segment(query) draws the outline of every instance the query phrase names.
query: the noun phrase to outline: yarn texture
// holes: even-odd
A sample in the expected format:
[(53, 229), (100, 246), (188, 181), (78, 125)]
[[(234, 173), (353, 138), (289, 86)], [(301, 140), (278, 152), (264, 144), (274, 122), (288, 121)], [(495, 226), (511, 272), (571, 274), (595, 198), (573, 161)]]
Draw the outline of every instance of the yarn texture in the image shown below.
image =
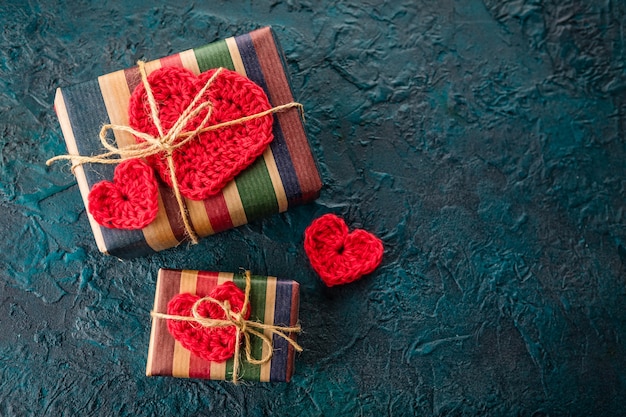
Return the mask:
[(362, 229), (356, 229), (350, 233), (348, 227), (343, 219), (333, 214), (326, 214), (314, 220), (305, 231), (304, 249), (313, 268), (318, 274), (324, 283), (329, 287), (337, 285), (350, 283), (375, 270), (382, 261), (383, 249), (382, 241), (374, 235)]
[(140, 229), (148, 225), (156, 218), (158, 211), (158, 185), (153, 169), (140, 159), (129, 159), (116, 166), (113, 181), (102, 181), (94, 185), (88, 196), (88, 208), (95, 221), (106, 227), (120, 229)]
[[(193, 200), (202, 200), (221, 191), (224, 186), (262, 154), (273, 138), (273, 114), (269, 114), (215, 130), (197, 133), (194, 138), (183, 145), (174, 149), (172, 153), (175, 174), (181, 194)], [(191, 132), (204, 125), (211, 126), (239, 119), (271, 109), (266, 95), (262, 88), (237, 72), (223, 69), (199, 98), (199, 103), (208, 102), (212, 105), (198, 112), (183, 128), (183, 132)], [(151, 92), (158, 106), (158, 118), (164, 134), (172, 128), (216, 71), (215, 69), (196, 75), (185, 68), (173, 67), (164, 67), (151, 73), (148, 77)], [(129, 103), (129, 124), (131, 128), (158, 138), (160, 133), (153, 117), (145, 86), (140, 83), (134, 90)], [(166, 151), (145, 157), (149, 164), (155, 168), (163, 181), (172, 187), (172, 179)], [(186, 138), (182, 135), (174, 141), (173, 146)], [(136, 136), (137, 143), (141, 143), (145, 140)]]
[[(129, 125), (104, 124), (99, 135), (101, 143), (107, 151), (96, 156), (59, 155), (47, 160), (47, 166), (58, 160), (68, 159), (73, 161), (73, 168), (86, 163), (118, 164), (126, 160), (144, 158), (154, 167), (165, 182), (171, 186), (180, 210), (186, 234), (194, 245), (198, 240), (198, 236), (191, 224), (184, 199), (203, 200), (221, 191), (226, 184), (258, 158), (273, 139), (273, 113), (279, 112), (296, 107), (302, 111), (302, 105), (293, 101), (271, 108), (263, 89), (238, 73), (222, 68), (213, 69), (197, 76), (185, 68), (165, 67), (155, 71), (148, 77), (144, 62), (138, 61), (138, 67), (142, 82), (135, 89), (129, 103)], [(138, 143), (120, 148), (110, 143), (106, 133), (111, 130), (133, 134)], [(123, 218), (102, 225), (136, 223)]]
[[(168, 331), (185, 348), (195, 355), (209, 361), (221, 362), (233, 357), (232, 383), (238, 383), (240, 363), (240, 343), (243, 339), (245, 359), (249, 364), (260, 365), (268, 363), (274, 355), (274, 336), (281, 338), (291, 345), (296, 351), (301, 352), (302, 348), (289, 334), (302, 331), (300, 325), (282, 326), (250, 320), (250, 294), (252, 277), (250, 271), (245, 271), (245, 289), (243, 293), (233, 282), (228, 281), (212, 290), (208, 296), (202, 297), (188, 293), (179, 294), (169, 301), (166, 314), (151, 311), (151, 317), (166, 319)], [(263, 354), (260, 359), (252, 356), (252, 337), (259, 339), (263, 345)]]
[[(208, 361), (222, 362), (232, 357), (235, 352), (235, 345), (238, 339), (236, 327), (231, 326), (221, 327), (205, 327), (191, 321), (167, 320), (168, 331), (182, 346), (193, 354)], [(229, 281), (213, 289), (208, 296), (218, 301), (228, 301), (231, 309), (235, 314), (241, 312), (244, 304), (245, 293), (233, 283)], [(177, 316), (192, 316), (192, 306), (203, 297), (187, 293), (177, 295), (168, 302), (167, 311), (168, 315)], [(217, 304), (208, 300), (199, 304), (196, 311), (200, 317), (221, 320), (227, 320), (225, 311)], [(250, 308), (244, 312), (244, 319), (248, 319), (250, 315)]]

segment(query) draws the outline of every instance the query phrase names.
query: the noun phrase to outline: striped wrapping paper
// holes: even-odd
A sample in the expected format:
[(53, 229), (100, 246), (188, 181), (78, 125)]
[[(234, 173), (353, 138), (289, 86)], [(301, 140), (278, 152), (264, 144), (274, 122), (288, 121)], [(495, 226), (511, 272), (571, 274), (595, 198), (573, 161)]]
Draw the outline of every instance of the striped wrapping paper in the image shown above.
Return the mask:
[[(274, 114), (274, 140), (262, 156), (232, 181), (219, 193), (204, 201), (185, 200), (191, 222), (198, 235), (204, 237), (274, 213), (286, 211), (289, 207), (311, 201), (319, 195), (321, 180), (311, 152), (298, 109), (293, 109)], [(88, 156), (103, 153), (98, 136), (102, 125), (108, 123), (128, 125), (128, 102), (133, 89), (141, 82), (137, 66), (102, 76), (95, 80), (57, 90), (55, 107), (66, 142), (69, 154)], [(146, 68), (148, 73), (164, 66), (182, 66), (198, 74), (212, 68), (223, 67), (236, 71), (246, 76), (264, 89), (273, 107), (294, 101), (281, 52), (270, 27), (239, 36), (230, 38), (147, 63)], [(98, 247), (104, 253), (126, 258), (143, 255), (175, 246), (185, 239), (182, 217), (172, 191), (168, 186), (160, 185), (159, 212), (155, 221), (143, 229), (133, 231), (110, 229), (100, 226), (88, 215)], [(90, 164), (75, 169), (78, 185), (86, 206), (89, 191), (94, 184), (104, 179), (112, 180), (114, 165)], [(119, 148), (136, 142), (131, 134), (116, 131), (114, 140)]]
[[(166, 319), (153, 318), (146, 372), (147, 376), (167, 376), (224, 380), (232, 380), (233, 358), (221, 363), (207, 361), (192, 354), (184, 348), (168, 332)], [(249, 320), (283, 326), (293, 326), (297, 324), (299, 305), (299, 285), (296, 281), (278, 280), (274, 277), (252, 276), (250, 298), (251, 315)], [(183, 270), (160, 269), (158, 277), (153, 311), (160, 313), (167, 313), (167, 304), (176, 294), (188, 292), (202, 297), (207, 295), (213, 288), (227, 281), (232, 281), (244, 291), (245, 285), (244, 274)], [(253, 365), (245, 361), (243, 355), (239, 375), (240, 379), (254, 381), (289, 381), (294, 371), (295, 353), (294, 349), (288, 342), (277, 336), (273, 336), (273, 355), (271, 361), (262, 365)], [(252, 337), (252, 353), (254, 358), (261, 358), (268, 347), (263, 345), (260, 339)], [(266, 334), (272, 338), (267, 330)]]

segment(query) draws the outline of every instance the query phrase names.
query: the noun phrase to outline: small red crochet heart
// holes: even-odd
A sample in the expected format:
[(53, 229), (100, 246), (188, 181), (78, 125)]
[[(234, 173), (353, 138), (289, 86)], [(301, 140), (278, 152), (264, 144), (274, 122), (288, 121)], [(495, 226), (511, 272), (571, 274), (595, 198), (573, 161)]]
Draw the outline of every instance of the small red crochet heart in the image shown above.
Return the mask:
[(344, 220), (333, 214), (326, 214), (315, 220), (311, 224), (305, 231), (304, 249), (314, 270), (318, 273), (324, 283), (329, 287), (352, 282), (367, 274), (371, 273), (382, 262), (383, 248), (382, 241), (374, 235), (362, 229), (357, 229), (350, 233)]
[[(212, 131), (201, 133), (195, 138), (173, 152), (176, 179), (182, 195), (193, 200), (202, 200), (219, 192), (231, 180), (259, 157), (273, 139), (273, 114), (264, 116)], [(222, 69), (205, 93), (199, 103), (209, 101), (213, 106), (208, 126), (234, 120), (270, 109), (270, 105), (263, 89), (245, 77), (233, 71)], [(197, 76), (187, 69), (176, 67), (165, 67), (151, 73), (147, 78), (159, 109), (159, 119), (165, 133), (172, 127), (211, 77), (217, 70), (209, 70)], [(134, 129), (158, 137), (159, 133), (153, 120), (144, 84), (140, 83), (134, 90), (129, 103), (129, 124)], [(165, 152), (146, 158), (167, 184), (172, 185), (170, 173)], [(184, 132), (192, 131), (200, 126), (208, 110), (203, 110), (185, 126)], [(143, 139), (135, 138), (139, 143)]]
[[(196, 322), (167, 319), (167, 326), (170, 333), (182, 346), (193, 354), (208, 361), (223, 362), (234, 355), (237, 329), (233, 326), (223, 327), (204, 327)], [(245, 293), (232, 282), (228, 281), (214, 288), (208, 296), (219, 301), (229, 300), (231, 310), (236, 313), (242, 310), (245, 297)], [(192, 316), (192, 306), (204, 296), (187, 293), (177, 295), (170, 300), (167, 307), (167, 314), (179, 316)], [(226, 318), (224, 310), (218, 305), (209, 301), (203, 301), (198, 307), (197, 311), (201, 317), (221, 320)], [(250, 308), (248, 308), (243, 318), (248, 319), (250, 315)]]
[(94, 185), (88, 194), (88, 209), (95, 220), (101, 225), (111, 228), (132, 230), (144, 228), (156, 218), (158, 211), (158, 186), (153, 169), (140, 159), (129, 159), (116, 166), (113, 181), (102, 181)]

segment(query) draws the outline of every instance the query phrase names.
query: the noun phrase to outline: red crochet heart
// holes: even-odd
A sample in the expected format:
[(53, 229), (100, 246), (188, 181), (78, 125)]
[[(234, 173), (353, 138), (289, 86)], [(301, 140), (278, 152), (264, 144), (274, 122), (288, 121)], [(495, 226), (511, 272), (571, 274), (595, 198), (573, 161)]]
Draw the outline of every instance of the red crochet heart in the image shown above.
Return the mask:
[[(222, 362), (233, 356), (235, 350), (236, 336), (236, 330), (235, 326), (221, 327), (205, 327), (195, 322), (167, 319), (167, 326), (170, 333), (182, 346), (193, 354), (208, 361)], [(228, 301), (233, 312), (241, 312), (246, 294), (233, 283), (229, 281), (214, 288), (208, 296), (219, 301)], [(167, 314), (181, 316), (192, 316), (192, 307), (202, 296), (186, 293), (177, 295), (169, 301), (167, 308)], [(203, 317), (221, 320), (226, 318), (224, 310), (218, 305), (209, 301), (203, 301), (198, 307), (197, 312)], [(249, 307), (243, 317), (248, 320), (250, 314)]]
[(382, 259), (383, 249), (382, 241), (371, 233), (361, 229), (357, 229), (350, 233), (344, 220), (334, 214), (327, 214), (315, 220), (311, 224), (305, 231), (304, 248), (312, 266), (326, 285), (330, 287), (336, 285), (350, 283), (371, 272), (379, 265)]
[[(201, 134), (173, 152), (176, 179), (182, 195), (194, 200), (201, 200), (219, 192), (224, 186), (262, 154), (273, 138), (273, 117), (272, 114)], [(245, 77), (233, 71), (223, 69), (203, 95), (201, 101), (209, 101), (213, 106), (208, 126), (234, 120), (270, 109), (270, 105), (263, 89)], [(159, 119), (165, 133), (173, 126), (216, 70), (210, 70), (197, 76), (187, 69), (176, 67), (165, 67), (151, 73), (147, 78), (159, 109)], [(159, 134), (152, 117), (145, 88), (142, 82), (135, 88), (129, 103), (129, 125), (135, 129), (157, 138)], [(156, 169), (163, 180), (171, 186), (171, 176), (164, 152), (147, 158), (148, 162)], [(208, 110), (201, 112), (186, 125), (184, 132), (192, 131), (200, 126)], [(178, 137), (176, 144), (183, 139)], [(139, 143), (143, 139), (135, 138)]]
[(88, 194), (88, 209), (95, 220), (101, 225), (111, 228), (132, 230), (144, 228), (155, 219), (158, 211), (158, 187), (155, 175), (151, 167), (141, 160), (137, 159), (129, 159), (116, 166), (113, 181), (102, 181), (94, 185)]

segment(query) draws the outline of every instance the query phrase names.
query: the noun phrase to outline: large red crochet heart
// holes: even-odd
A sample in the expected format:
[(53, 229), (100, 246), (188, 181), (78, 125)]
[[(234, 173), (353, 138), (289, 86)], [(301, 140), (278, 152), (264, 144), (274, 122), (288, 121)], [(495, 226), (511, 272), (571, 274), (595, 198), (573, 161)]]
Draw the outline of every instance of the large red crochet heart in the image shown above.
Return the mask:
[[(197, 137), (173, 151), (176, 178), (182, 195), (194, 200), (201, 200), (219, 192), (224, 186), (262, 154), (273, 138), (273, 115), (268, 115), (208, 132), (200, 133)], [(202, 96), (201, 101), (209, 101), (213, 107), (208, 126), (234, 120), (270, 109), (270, 105), (263, 89), (245, 77), (233, 71), (223, 69)], [(172, 127), (211, 77), (216, 70), (210, 70), (197, 76), (187, 69), (176, 67), (165, 67), (150, 73), (148, 80), (159, 110), (159, 119), (165, 134)], [(144, 84), (140, 83), (134, 90), (129, 103), (129, 125), (136, 130), (158, 137), (159, 133), (152, 117)], [(167, 184), (172, 185), (171, 177), (165, 152), (146, 158)], [(187, 124), (184, 131), (192, 131), (200, 126), (209, 109), (202, 111)], [(176, 144), (183, 139), (178, 137)], [(135, 138), (139, 143), (143, 139)]]
[(158, 187), (155, 175), (151, 167), (141, 160), (137, 159), (129, 159), (116, 166), (113, 181), (101, 181), (93, 186), (88, 195), (88, 209), (92, 216), (99, 224), (109, 228), (124, 229), (140, 229), (148, 225), (156, 218), (158, 210)]
[(353, 282), (362, 276), (372, 272), (381, 262), (383, 253), (382, 241), (371, 233), (361, 229), (357, 229), (350, 233), (344, 220), (334, 214), (327, 214), (315, 220), (311, 224), (305, 231), (304, 248), (312, 266), (327, 286), (331, 286)]
[[(233, 326), (223, 327), (204, 327), (196, 322), (167, 319), (167, 326), (170, 333), (182, 346), (193, 354), (208, 361), (222, 362), (233, 356), (235, 350), (236, 336), (237, 329)], [(236, 313), (241, 311), (245, 297), (245, 293), (232, 282), (228, 281), (214, 288), (208, 296), (219, 301), (229, 300), (231, 310)], [(168, 315), (185, 316), (192, 316), (192, 306), (203, 297), (187, 293), (177, 295), (168, 302), (167, 311)], [(218, 305), (209, 301), (204, 301), (199, 305), (197, 310), (200, 316), (219, 320), (226, 319), (225, 311)], [(243, 317), (248, 320), (250, 314), (249, 307)]]

